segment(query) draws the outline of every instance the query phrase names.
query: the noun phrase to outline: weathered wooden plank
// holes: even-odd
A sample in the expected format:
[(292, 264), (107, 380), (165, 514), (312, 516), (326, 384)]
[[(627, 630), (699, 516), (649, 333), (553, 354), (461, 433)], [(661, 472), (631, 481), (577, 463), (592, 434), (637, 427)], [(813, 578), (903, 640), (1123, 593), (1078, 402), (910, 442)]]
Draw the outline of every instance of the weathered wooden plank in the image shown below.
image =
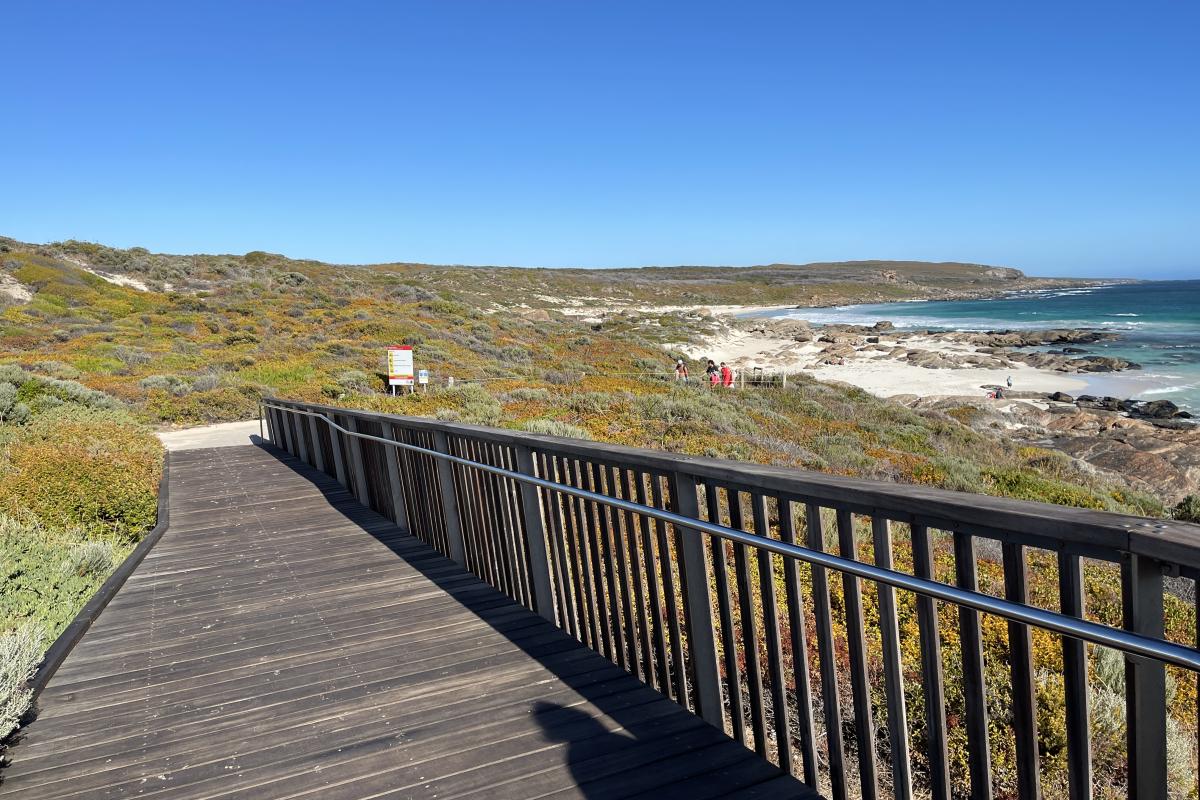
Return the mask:
[[(182, 514), (65, 662), (41, 698), (41, 714), (12, 753), (13, 765), (4, 772), (4, 796), (15, 800), (136, 796), (182, 800), (220, 796), (356, 798), (438, 792), (440, 796), (525, 797), (532, 786), (541, 793), (616, 798), (675, 784), (732, 794), (785, 779), (778, 770), (539, 617), (358, 503), (344, 488), (293, 458), (250, 447), (187, 453), (172, 469), (171, 495), (194, 512)], [(497, 482), (482, 521), (511, 527), (522, 521)], [(525, 591), (515, 549), (491, 553), (518, 595)], [(649, 780), (624, 782), (638, 765), (650, 765)], [(804, 786), (791, 780), (782, 796), (807, 796)], [(425, 470), (423, 480), (438, 480), (436, 470)]]

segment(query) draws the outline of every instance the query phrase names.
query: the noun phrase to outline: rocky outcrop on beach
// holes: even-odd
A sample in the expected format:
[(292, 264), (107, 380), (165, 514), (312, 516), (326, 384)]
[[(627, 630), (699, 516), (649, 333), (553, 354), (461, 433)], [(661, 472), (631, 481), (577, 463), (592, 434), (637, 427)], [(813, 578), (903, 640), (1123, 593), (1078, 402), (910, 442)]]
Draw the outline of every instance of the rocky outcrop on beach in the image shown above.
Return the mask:
[(958, 421), (966, 419), (973, 428), (994, 433), (1002, 431), (1006, 438), (1063, 452), (1089, 469), (1109, 473), (1136, 489), (1152, 494), (1170, 506), (1189, 495), (1200, 493), (1200, 427), (1170, 401), (1146, 401), (1080, 397), (1076, 400), (1061, 393), (1026, 398), (1033, 402), (1010, 399), (1004, 400), (981, 400), (977, 398), (913, 398), (906, 404), (920, 408), (947, 411), (971, 407), (971, 415), (953, 414)]
[(970, 368), (1009, 369), (1021, 364), (1044, 370), (1068, 373), (1101, 373), (1140, 368), (1137, 364), (1124, 359), (1090, 354), (1082, 348), (1066, 346), (1054, 351), (1030, 351), (1022, 348), (1085, 344), (1115, 340), (1117, 335), (1103, 331), (1061, 329), (977, 332), (915, 331), (896, 331), (892, 322), (882, 321), (870, 326), (839, 324), (815, 326), (803, 320), (769, 318), (742, 321), (741, 330), (771, 338), (814, 344), (819, 347), (812, 365), (840, 364), (851, 358), (882, 357), (905, 362), (928, 369), (959, 369)]

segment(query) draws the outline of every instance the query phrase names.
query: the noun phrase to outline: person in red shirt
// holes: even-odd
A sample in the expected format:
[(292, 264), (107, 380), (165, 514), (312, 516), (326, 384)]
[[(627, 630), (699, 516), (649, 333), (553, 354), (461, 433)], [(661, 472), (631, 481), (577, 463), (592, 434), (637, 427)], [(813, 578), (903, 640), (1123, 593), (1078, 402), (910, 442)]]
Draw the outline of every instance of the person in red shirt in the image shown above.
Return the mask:
[(721, 362), (720, 368), (721, 384), (726, 388), (732, 388), (734, 376), (733, 371), (725, 362)]

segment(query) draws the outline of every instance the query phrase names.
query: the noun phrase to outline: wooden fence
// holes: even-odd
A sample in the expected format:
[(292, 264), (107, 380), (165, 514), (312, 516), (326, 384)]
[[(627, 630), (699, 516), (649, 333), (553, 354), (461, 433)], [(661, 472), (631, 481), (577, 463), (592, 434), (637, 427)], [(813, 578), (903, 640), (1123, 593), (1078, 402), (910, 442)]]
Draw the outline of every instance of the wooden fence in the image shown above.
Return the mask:
[[(1193, 683), (1200, 660), (1194, 629), (1185, 642), (1165, 639), (1164, 586), (1195, 604), (1194, 582), (1200, 574), (1200, 526), (1049, 505), (442, 422), (268, 399), (263, 408), (270, 440), (340, 482), (370, 507), (682, 705), (832, 797), (993, 796), (992, 714), (998, 673), (1003, 676), (1017, 797), (1032, 798), (1061, 791), (1044, 783), (1033, 645), (1035, 630), (1050, 630), (1060, 640), (1065, 731), (1066, 789), (1072, 799), (1093, 796), (1092, 726), (1089, 722), (1089, 641), (1123, 650), (1128, 792), (1134, 798), (1164, 798), (1180, 789), (1168, 782), (1168, 671)], [(1085, 603), (1085, 566), (1120, 586), (1120, 629), (1099, 625)], [(1058, 597), (1038, 600), (1030, 596), (1030, 558), (1052, 559)], [(985, 663), (985, 618), (1004, 617), (1007, 626), (1003, 669)], [(1002, 570), (1002, 588), (991, 595), (980, 586), (980, 565)], [(953, 633), (960, 656), (951, 688), (942, 644)], [(951, 739), (965, 731), (966, 766), (952, 764)], [(947, 688), (961, 698), (962, 716), (947, 714)], [(901, 599), (915, 612), (915, 626), (900, 627)]]

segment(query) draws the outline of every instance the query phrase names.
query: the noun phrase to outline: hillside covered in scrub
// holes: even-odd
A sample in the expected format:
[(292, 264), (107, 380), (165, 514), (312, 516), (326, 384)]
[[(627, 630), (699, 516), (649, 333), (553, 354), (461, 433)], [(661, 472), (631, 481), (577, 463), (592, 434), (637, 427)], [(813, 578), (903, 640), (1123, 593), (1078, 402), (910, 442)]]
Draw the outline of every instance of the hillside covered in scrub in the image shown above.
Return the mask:
[[(558, 312), (538, 296), (556, 290), (564, 297), (600, 296), (619, 287), (632, 302), (657, 292), (657, 301), (684, 304), (695, 296), (732, 298), (725, 288), (736, 283), (740, 301), (795, 301), (827, 291), (873, 296), (882, 267), (901, 277), (897, 292), (993, 291), (1032, 281), (1008, 270), (977, 266), (881, 262), (740, 270), (701, 268), (597, 271), (437, 267), (398, 264), (350, 268), (257, 253), (240, 256), (166, 256), (75, 242), (41, 246), (2, 240), (0, 270), (10, 285), (24, 287), (29, 299), (11, 298), (0, 311), (0, 359), (46, 374), (79, 381), (127, 403), (148, 424), (193, 424), (254, 417), (262, 394), (340, 402), (415, 415), (434, 415), (482, 424), (552, 430), (608, 441), (1091, 507), (1155, 514), (1163, 511), (1157, 500), (1079, 468), (1065, 456), (1035, 447), (1017, 447), (962, 425), (949, 413), (912, 411), (857, 391), (796, 378), (788, 390), (707, 395), (697, 388), (676, 388), (664, 379), (673, 357), (664, 344), (698, 339), (715, 323), (705, 313), (630, 313), (592, 324)], [(412, 344), (418, 367), (432, 370), (435, 387), (427, 394), (395, 398), (382, 395), (385, 346)], [(458, 380), (453, 390), (443, 386), (450, 375)]]

